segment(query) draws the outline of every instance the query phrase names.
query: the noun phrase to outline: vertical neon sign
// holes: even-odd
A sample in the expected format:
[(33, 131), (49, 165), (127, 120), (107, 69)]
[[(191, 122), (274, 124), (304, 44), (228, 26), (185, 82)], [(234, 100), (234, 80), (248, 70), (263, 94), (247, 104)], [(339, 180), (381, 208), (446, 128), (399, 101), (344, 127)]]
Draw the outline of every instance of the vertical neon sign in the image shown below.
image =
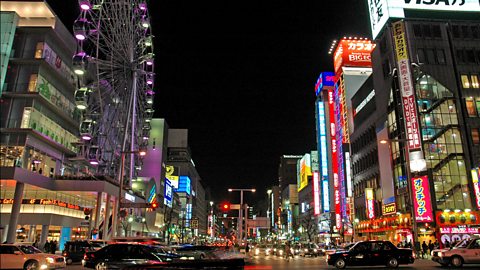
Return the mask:
[(411, 179), (414, 198), (413, 200), (414, 202), (415, 218), (416, 222), (433, 222), (434, 218), (433, 215), (433, 211), (429, 186), (428, 178), (426, 175), (421, 177), (416, 177)]
[(337, 148), (336, 131), (335, 112), (334, 93), (333, 89), (329, 89), (328, 92), (329, 116), (330, 130), (330, 137), (332, 165), (333, 182), (334, 192), (334, 197), (335, 219), (335, 225), (338, 230), (342, 228), (341, 205), (341, 201), (339, 180), (338, 173), (338, 161), (337, 163), (338, 157)]
[(477, 209), (480, 209), (480, 185), (479, 181), (480, 169), (474, 169), (472, 170), (471, 171), (472, 177), (476, 203)]
[(319, 172), (315, 171), (313, 174), (313, 190), (314, 208), (314, 215), (319, 215), (320, 213), (320, 197), (319, 176)]
[(318, 101), (317, 106), (318, 113), (319, 141), (319, 147), (321, 174), (322, 190), (321, 192), (323, 196), (323, 210), (328, 213), (330, 210), (329, 185), (328, 187), (328, 160), (327, 147), (326, 126), (325, 107), (323, 101)]
[(374, 197), (374, 193), (372, 188), (367, 188), (365, 189), (366, 205), (367, 218), (370, 219), (374, 219), (375, 217)]

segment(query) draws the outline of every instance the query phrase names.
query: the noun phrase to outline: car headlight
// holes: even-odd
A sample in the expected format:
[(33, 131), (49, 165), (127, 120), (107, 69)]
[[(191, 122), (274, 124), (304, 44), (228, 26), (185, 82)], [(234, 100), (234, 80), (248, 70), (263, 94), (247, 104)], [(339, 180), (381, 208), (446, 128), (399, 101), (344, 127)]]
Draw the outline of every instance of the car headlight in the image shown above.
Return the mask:
[(283, 250), (280, 250), (279, 253), (282, 254), (283, 254)]
[(443, 257), (444, 256), (443, 252), (439, 252), (438, 255), (439, 257)]
[(46, 262), (51, 264), (55, 263), (55, 259), (51, 257), (47, 257), (46, 260)]
[(315, 252), (317, 252), (317, 249), (315, 248), (312, 250)]
[(274, 252), (278, 251), (276, 250), (278, 249), (274, 248)]
[(255, 255), (256, 253), (258, 255), (260, 251), (258, 250), (260, 249), (256, 249), (255, 251)]
[(308, 252), (308, 249), (304, 249), (304, 252)]

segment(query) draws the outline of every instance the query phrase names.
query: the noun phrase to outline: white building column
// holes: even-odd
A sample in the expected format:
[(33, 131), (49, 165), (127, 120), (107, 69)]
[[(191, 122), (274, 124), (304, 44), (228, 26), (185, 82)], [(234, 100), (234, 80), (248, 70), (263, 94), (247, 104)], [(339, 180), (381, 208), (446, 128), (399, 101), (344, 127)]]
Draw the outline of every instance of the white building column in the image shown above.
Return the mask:
[[(103, 240), (110, 240), (109, 228), (110, 224), (110, 215), (111, 211), (110, 207), (111, 203), (111, 195), (109, 194), (107, 194), (105, 210), (105, 215), (103, 233), (103, 237), (102, 235)], [(112, 230), (113, 232), (113, 227)]]
[(14, 197), (14, 201), (12, 207), (10, 219), (7, 234), (7, 243), (14, 243), (16, 240), (16, 232), (20, 210), (23, 198), (24, 188), (25, 184), (17, 181), (15, 189)]
[(42, 250), (43, 249), (47, 240), (49, 229), (49, 225), (42, 225), (40, 241), (39, 246)]

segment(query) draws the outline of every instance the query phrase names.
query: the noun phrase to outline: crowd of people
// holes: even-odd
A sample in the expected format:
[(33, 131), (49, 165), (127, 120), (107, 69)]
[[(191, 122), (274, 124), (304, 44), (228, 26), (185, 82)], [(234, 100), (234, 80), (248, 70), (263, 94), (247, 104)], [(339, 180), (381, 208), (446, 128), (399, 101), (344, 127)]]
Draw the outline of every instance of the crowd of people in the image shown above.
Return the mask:
[(34, 247), (42, 249), (46, 253), (56, 254), (54, 253), (56, 252), (58, 247), (58, 243), (57, 240), (53, 240), (49, 241), (47, 240), (44, 245), (43, 248), (38, 246), (40, 245), (38, 243), (36, 240), (33, 244)]

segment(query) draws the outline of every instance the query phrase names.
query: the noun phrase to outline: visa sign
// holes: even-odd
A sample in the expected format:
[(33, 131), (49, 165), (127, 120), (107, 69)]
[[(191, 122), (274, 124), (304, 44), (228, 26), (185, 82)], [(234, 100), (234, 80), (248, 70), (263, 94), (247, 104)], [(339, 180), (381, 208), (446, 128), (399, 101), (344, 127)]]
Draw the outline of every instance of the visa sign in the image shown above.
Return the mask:
[(320, 93), (322, 89), (327, 89), (334, 86), (335, 84), (335, 74), (332, 72), (322, 72), (317, 80), (316, 84), (315, 85), (315, 92), (317, 97)]
[[(480, 1), (476, 0), (368, 0), (369, 11), (370, 15), (370, 20), (373, 38), (375, 39), (384, 28), (389, 18), (405, 18), (405, 14), (404, 10), (409, 9), (439, 11), (466, 12), (476, 12), (480, 11)], [(424, 16), (428, 19), (428, 13)]]

